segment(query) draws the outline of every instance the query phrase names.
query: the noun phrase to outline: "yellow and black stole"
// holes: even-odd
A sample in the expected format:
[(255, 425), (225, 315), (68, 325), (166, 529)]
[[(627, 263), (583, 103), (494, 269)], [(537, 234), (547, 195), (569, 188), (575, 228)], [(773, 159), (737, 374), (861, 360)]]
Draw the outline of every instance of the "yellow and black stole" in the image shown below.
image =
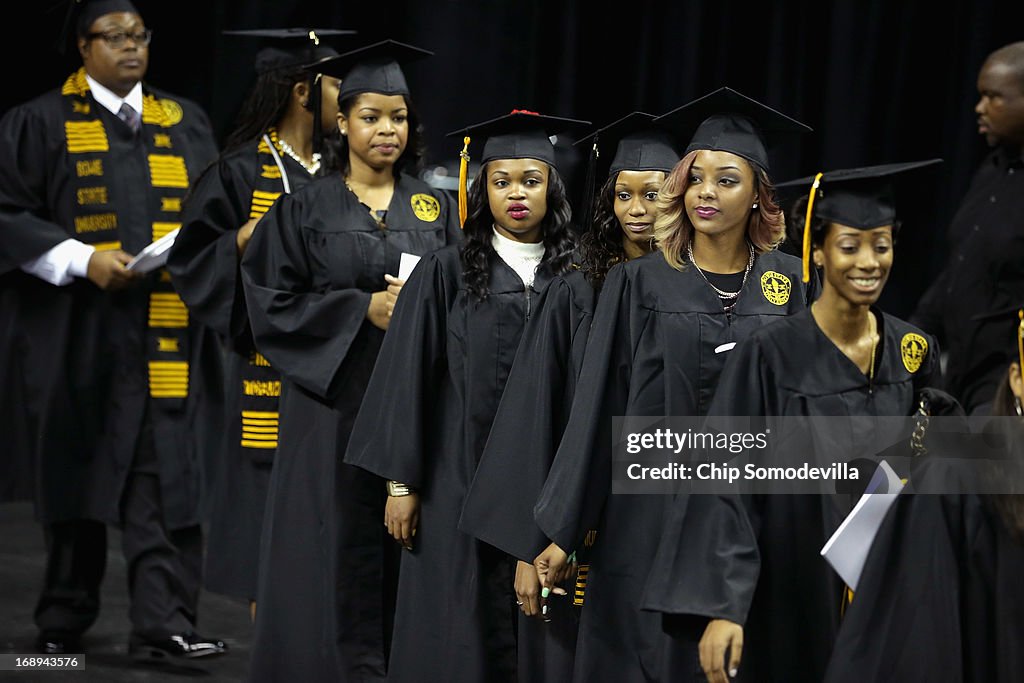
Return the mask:
[[(117, 160), (110, 157), (110, 148), (104, 123), (94, 108), (99, 106), (90, 97), (83, 67), (66, 79), (62, 89), (65, 106), (64, 126), (72, 191), (75, 238), (100, 250), (121, 249), (116, 195), (124, 195), (132, 190), (116, 187), (107, 180), (106, 167)], [(152, 240), (158, 239), (180, 225), (181, 202), (190, 183), (184, 157), (175, 151), (185, 148), (175, 127), (183, 117), (181, 105), (171, 100), (160, 100), (145, 92), (140, 133), (147, 155), (149, 170), (148, 215), (152, 217)], [(189, 390), (188, 315), (187, 308), (173, 289), (168, 272), (161, 268), (150, 288), (148, 312), (147, 355), (150, 395), (163, 410), (181, 410)]]
[[(253, 349), (241, 374), (241, 425), (240, 444), (255, 461), (271, 462), (278, 444), (279, 414), (278, 402), (281, 391), (280, 374), (272, 368), (265, 357)], [(259, 173), (254, 182), (249, 215), (250, 219), (262, 217), (279, 197), (289, 188), (286, 170), (281, 162), (282, 153), (275, 129), (271, 128), (258, 143), (257, 152)]]
[(588, 561), (584, 561), (586, 557), (590, 555), (590, 551), (596, 539), (597, 530), (591, 529), (586, 534), (584, 540), (584, 550), (579, 553), (577, 573), (573, 594), (573, 605), (581, 608), (584, 604), (590, 566)]

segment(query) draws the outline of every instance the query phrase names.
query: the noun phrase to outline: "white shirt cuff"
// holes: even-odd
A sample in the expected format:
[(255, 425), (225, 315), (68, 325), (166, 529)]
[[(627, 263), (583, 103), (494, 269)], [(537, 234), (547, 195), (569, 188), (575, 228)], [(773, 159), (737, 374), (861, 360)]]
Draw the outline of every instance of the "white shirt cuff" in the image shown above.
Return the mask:
[(40, 256), (21, 265), (22, 270), (56, 286), (64, 286), (73, 282), (73, 277), (86, 277), (89, 261), (96, 248), (73, 239), (67, 239), (52, 248)]

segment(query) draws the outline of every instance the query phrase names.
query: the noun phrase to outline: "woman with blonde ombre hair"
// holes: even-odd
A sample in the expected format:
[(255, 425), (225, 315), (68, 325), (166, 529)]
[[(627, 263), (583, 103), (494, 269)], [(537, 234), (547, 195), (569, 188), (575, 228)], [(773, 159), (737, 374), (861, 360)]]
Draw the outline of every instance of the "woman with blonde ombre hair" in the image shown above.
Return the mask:
[[(805, 126), (729, 89), (722, 89), (656, 119), (655, 123), (691, 139), (683, 160), (675, 166), (659, 193), (655, 238), (660, 250), (610, 268), (595, 313), (567, 425), (534, 512), (538, 527), (552, 543), (533, 560), (544, 587), (550, 590), (568, 573), (570, 554), (582, 549), (588, 530), (595, 529), (576, 648), (574, 680), (691, 681), (702, 668), (717, 681), (723, 667), (716, 654), (730, 646), (737, 661), (747, 605), (743, 602), (756, 576), (734, 576), (697, 551), (675, 583), (691, 600), (682, 608), (691, 618), (686, 633), (666, 634), (658, 611), (647, 611), (641, 602), (671, 496), (630, 494), (664, 491), (632, 488), (624, 463), (613, 462), (613, 445), (621, 440), (613, 431), (613, 416), (701, 416), (706, 413), (728, 353), (737, 342), (770, 322), (805, 309), (813, 299), (817, 283), (801, 285), (801, 260), (773, 249), (783, 234), (782, 215), (771, 196), (764, 133), (807, 130)], [(703, 532), (723, 543), (750, 544), (750, 535), (715, 525), (718, 517), (701, 515)], [(612, 481), (629, 483), (630, 488), (612, 495)]]
[[(704, 150), (695, 149), (684, 156), (668, 176), (658, 195), (658, 213), (654, 228), (654, 238), (669, 265), (678, 270), (686, 268), (686, 249), (692, 246), (695, 232), (699, 232), (688, 217), (684, 200), (686, 192), (691, 186), (693, 168)], [(748, 163), (753, 177), (753, 200), (750, 211), (746, 217), (745, 238), (759, 255), (775, 249), (785, 239), (785, 218), (782, 210), (775, 199), (774, 187), (766, 169), (740, 157), (739, 161)]]

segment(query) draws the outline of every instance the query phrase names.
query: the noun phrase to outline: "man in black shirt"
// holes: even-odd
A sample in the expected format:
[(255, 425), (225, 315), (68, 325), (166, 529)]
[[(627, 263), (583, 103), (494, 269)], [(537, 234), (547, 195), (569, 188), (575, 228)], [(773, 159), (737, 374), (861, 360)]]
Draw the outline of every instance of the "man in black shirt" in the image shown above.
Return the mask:
[(1024, 297), (1024, 136), (1024, 41), (1006, 45), (989, 54), (978, 76), (979, 100), (975, 108), (979, 131), (993, 149), (979, 167), (949, 229), (951, 255), (946, 266), (922, 298), (911, 322), (938, 336), (943, 349), (949, 353), (945, 375), (946, 388), (959, 399), (968, 413), (987, 414), (996, 387), (1013, 358), (1004, 342), (1012, 333), (1006, 320), (991, 314), (1015, 307)]

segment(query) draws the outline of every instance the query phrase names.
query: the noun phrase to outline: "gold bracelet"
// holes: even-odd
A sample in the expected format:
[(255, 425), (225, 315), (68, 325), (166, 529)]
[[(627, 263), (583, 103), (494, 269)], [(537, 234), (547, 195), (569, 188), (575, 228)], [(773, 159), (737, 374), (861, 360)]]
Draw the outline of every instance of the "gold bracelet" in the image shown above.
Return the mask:
[(413, 490), (405, 484), (394, 480), (390, 480), (386, 482), (388, 496), (395, 497), (402, 497), (413, 493)]

